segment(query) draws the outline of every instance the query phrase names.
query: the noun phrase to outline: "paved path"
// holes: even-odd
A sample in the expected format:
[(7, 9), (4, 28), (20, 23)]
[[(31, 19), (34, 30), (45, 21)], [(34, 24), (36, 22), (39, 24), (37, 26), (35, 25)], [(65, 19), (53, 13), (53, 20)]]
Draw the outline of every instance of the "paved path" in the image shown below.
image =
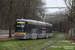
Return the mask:
[(8, 38), (9, 36), (9, 34), (0, 34), (0, 41), (5, 40), (14, 40), (14, 34), (12, 34), (12, 38)]

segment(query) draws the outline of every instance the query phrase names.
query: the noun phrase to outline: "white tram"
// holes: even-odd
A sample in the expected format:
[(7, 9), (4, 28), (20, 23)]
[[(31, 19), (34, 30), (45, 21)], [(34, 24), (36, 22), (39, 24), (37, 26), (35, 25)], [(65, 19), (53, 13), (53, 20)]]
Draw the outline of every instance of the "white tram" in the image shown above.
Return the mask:
[(34, 20), (24, 19), (18, 19), (16, 20), (15, 29), (15, 38), (20, 39), (32, 39), (43, 38), (47, 38), (52, 37), (52, 24), (51, 24), (44, 22)]

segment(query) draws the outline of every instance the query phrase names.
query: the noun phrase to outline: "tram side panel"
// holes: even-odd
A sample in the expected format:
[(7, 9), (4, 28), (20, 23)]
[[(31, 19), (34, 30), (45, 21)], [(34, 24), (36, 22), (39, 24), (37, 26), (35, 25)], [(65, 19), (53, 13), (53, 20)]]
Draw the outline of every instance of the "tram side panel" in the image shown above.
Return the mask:
[(49, 27), (49, 33), (50, 31), (49, 36), (50, 37), (52, 37), (52, 27)]
[(44, 28), (45, 30), (45, 26), (39, 25), (38, 26), (38, 38), (45, 38), (46, 32), (43, 31), (47, 31), (42, 29)]
[(37, 29), (37, 25), (35, 25), (30, 24), (28, 25), (28, 29), (27, 33), (29, 34), (29, 38), (32, 39), (37, 39), (37, 31), (38, 33)]
[(46, 26), (46, 38), (51, 37), (52, 37), (52, 27)]

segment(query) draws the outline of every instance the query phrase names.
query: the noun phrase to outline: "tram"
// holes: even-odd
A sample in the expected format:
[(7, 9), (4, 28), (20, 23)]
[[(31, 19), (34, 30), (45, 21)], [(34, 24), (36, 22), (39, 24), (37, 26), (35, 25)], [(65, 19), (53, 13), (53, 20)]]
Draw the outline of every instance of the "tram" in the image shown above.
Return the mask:
[(26, 19), (16, 19), (16, 22), (14, 26), (15, 26), (15, 31), (14, 35), (15, 33), (15, 38), (18, 39), (32, 39), (43, 38), (47, 38), (52, 37), (52, 24), (44, 22), (34, 20)]

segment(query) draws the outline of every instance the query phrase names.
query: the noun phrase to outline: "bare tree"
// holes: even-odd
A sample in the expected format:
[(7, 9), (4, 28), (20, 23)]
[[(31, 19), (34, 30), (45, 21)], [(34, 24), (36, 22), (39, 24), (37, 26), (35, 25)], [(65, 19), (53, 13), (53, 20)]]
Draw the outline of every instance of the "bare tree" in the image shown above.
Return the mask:
[(72, 37), (72, 33), (73, 35), (72, 30), (74, 26), (74, 15), (75, 17), (74, 12), (75, 14), (74, 5), (74, 0), (64, 0), (64, 1), (66, 5), (69, 10), (70, 14), (69, 12), (70, 15), (68, 16), (69, 20), (71, 23), (71, 39)]
[[(36, 8), (35, 7), (42, 7), (43, 6), (43, 3), (42, 0), (0, 0), (0, 9), (1, 11), (0, 11), (0, 20), (1, 20), (0, 22), (0, 25), (1, 25), (0, 30), (1, 28), (6, 28), (6, 29), (9, 29), (9, 36), (11, 38), (11, 31), (13, 29), (14, 26), (13, 26), (14, 25), (15, 21), (17, 18), (24, 18), (24, 19), (35, 19), (35, 20), (39, 20), (42, 19), (37, 15), (38, 12), (35, 12), (36, 11)], [(34, 7), (35, 8), (35, 10), (34, 9), (32, 9), (30, 7)], [(40, 8), (40, 10), (44, 10)], [(2, 19), (4, 20), (2, 21)], [(2, 10), (1, 9), (2, 9)], [(5, 19), (4, 19), (5, 18)], [(1, 21), (2, 21), (2, 22)]]

